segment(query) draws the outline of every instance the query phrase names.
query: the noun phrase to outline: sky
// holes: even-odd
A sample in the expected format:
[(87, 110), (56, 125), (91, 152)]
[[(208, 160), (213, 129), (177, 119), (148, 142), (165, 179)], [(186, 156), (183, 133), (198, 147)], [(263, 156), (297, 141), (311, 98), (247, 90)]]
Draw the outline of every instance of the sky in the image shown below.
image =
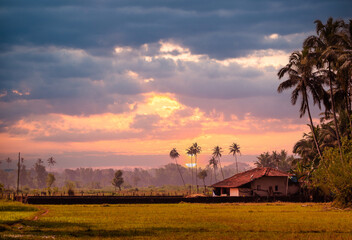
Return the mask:
[[(305, 0), (285, 1), (263, 0), (259, 1), (149, 0), (106, 0), (102, 1), (82, 0), (71, 1), (67, 0), (36, 1), (0, 0), (0, 159), (8, 157), (15, 159), (19, 151), (27, 161), (53, 156), (57, 162), (57, 168), (82, 167), (157, 167), (171, 162), (167, 154), (175, 147), (181, 155), (179, 162), (183, 165), (190, 161), (184, 150), (196, 141), (202, 147), (199, 166), (205, 166), (214, 147), (218, 145), (224, 149), (224, 165), (234, 162), (228, 154), (228, 147), (234, 142), (239, 145), (242, 155), (238, 160), (245, 162), (255, 161), (256, 156), (264, 152), (285, 149), (291, 154), (293, 146), (308, 130), (306, 117), (299, 118), (298, 107), (290, 105), (290, 91), (278, 94), (276, 89), (280, 82), (277, 76), (278, 70), (288, 63), (288, 57), (294, 50), (300, 50), (305, 38), (315, 34), (315, 19), (325, 21), (330, 17), (347, 20), (351, 18), (352, 1), (309, 1)], [(317, 122), (319, 110), (315, 109), (314, 116)]]

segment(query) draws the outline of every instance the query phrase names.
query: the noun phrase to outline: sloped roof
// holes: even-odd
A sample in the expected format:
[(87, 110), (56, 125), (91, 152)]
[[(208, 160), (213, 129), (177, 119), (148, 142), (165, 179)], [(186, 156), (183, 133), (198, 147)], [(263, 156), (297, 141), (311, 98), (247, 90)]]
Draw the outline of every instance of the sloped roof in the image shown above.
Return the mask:
[(277, 177), (284, 177), (291, 176), (291, 175), (287, 173), (273, 168), (267, 167), (258, 167), (260, 168), (256, 168), (240, 173), (239, 173), (231, 177), (219, 182), (212, 185), (212, 187), (239, 187), (245, 184), (253, 181), (264, 176)]

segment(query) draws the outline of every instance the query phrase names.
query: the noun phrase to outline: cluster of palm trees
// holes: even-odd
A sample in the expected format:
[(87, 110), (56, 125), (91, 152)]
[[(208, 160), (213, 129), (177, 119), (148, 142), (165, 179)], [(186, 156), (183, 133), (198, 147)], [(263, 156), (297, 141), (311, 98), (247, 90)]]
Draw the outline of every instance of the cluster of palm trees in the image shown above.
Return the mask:
[[(302, 50), (293, 52), (290, 56), (289, 63), (278, 72), (279, 79), (286, 77), (288, 78), (278, 86), (278, 92), (293, 88), (291, 96), (291, 102), (294, 106), (300, 100), (300, 117), (304, 116), (307, 112), (309, 120), (310, 133), (305, 133), (302, 140), (296, 143), (294, 147), (293, 152), (301, 155), (300, 164), (310, 165), (313, 171), (319, 165), (319, 161), (324, 157), (323, 152), (326, 147), (332, 147), (337, 146), (339, 150), (341, 162), (344, 156), (341, 150), (341, 139), (344, 137), (351, 139), (352, 133), (351, 112), (352, 114), (352, 19), (347, 22), (340, 20), (335, 20), (330, 17), (324, 25), (320, 20), (315, 20), (316, 28), (316, 35), (310, 36), (304, 41)], [(321, 114), (320, 125), (314, 126), (311, 113), (311, 101), (321, 109), (323, 106), (324, 112)]]
[[(198, 159), (197, 156), (201, 153), (202, 149), (195, 141), (190, 147), (186, 149), (186, 154), (191, 157), (191, 164), (190, 164), (192, 175), (192, 186), (194, 183), (194, 177), (195, 179), (195, 183), (198, 187), (198, 183), (197, 179), (199, 176), (198, 171), (198, 167), (197, 163)], [(221, 159), (223, 151), (221, 147), (217, 146), (213, 147), (213, 152), (210, 160), (207, 166), (208, 167), (210, 168), (210, 173), (212, 172), (211, 169), (212, 169), (214, 173), (214, 177), (215, 181), (217, 181), (216, 176), (216, 172), (219, 165), (220, 168), (222, 176), (224, 180), (224, 175), (222, 169), (221, 163)], [(176, 149), (177, 148), (173, 148), (170, 152), (169, 156), (174, 160), (175, 160), (176, 165), (181, 178), (184, 185), (186, 184), (181, 172), (180, 167), (180, 166), (177, 161), (180, 155)], [(235, 143), (233, 143), (229, 148), (230, 152), (228, 153), (231, 154), (235, 157), (236, 165), (236, 173), (238, 173), (238, 171), (237, 154), (241, 154), (239, 145)], [(193, 169), (195, 169), (195, 174), (193, 173)], [(194, 158), (194, 163), (193, 160), (193, 156)], [(204, 182), (204, 177), (203, 180)]]
[(285, 150), (281, 150), (280, 152), (275, 151), (271, 152), (273, 153), (265, 152), (261, 154), (257, 157), (257, 161), (254, 164), (258, 167), (269, 167), (278, 169), (286, 172), (290, 170), (292, 162), (295, 160), (293, 156), (289, 156)]

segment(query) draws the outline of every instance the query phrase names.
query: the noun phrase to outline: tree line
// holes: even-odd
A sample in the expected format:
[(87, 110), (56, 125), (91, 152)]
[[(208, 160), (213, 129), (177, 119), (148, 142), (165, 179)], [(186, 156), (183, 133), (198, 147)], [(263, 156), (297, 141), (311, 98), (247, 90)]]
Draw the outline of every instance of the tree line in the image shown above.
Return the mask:
[[(336, 20), (329, 18), (325, 24), (319, 20), (315, 20), (316, 30), (316, 35), (309, 36), (304, 40), (302, 50), (293, 52), (290, 56), (288, 64), (278, 72), (279, 79), (287, 78), (277, 86), (279, 93), (289, 89), (293, 89), (291, 95), (291, 104), (300, 103), (299, 113), (301, 118), (307, 114), (308, 116), (310, 132), (303, 134), (303, 138), (294, 145), (293, 152), (299, 156), (293, 163), (292, 172), (298, 176), (308, 191), (334, 198), (337, 203), (344, 206), (352, 203), (352, 150), (351, 146), (352, 128), (352, 32), (352, 21)], [(320, 123), (314, 123), (311, 108), (312, 104), (324, 111), (320, 115)]]
[[(169, 185), (179, 186), (185, 183), (188, 187), (195, 183), (194, 174), (195, 169), (172, 163), (166, 165), (158, 168), (146, 169), (141, 168), (127, 169), (99, 169), (87, 168), (65, 169), (59, 172), (55, 172), (51, 170), (52, 165), (47, 162), (46, 165), (42, 159), (38, 159), (33, 166), (29, 168), (25, 166), (25, 161), (22, 161), (20, 173), (20, 189), (23, 192), (29, 192), (33, 189), (37, 189), (43, 191), (64, 191), (67, 193), (69, 189), (74, 190), (82, 189), (89, 190), (112, 190), (115, 188), (135, 188), (158, 187)], [(17, 175), (17, 171), (6, 172), (3, 168), (0, 172), (0, 182), (4, 189), (15, 191)], [(214, 178), (210, 179), (209, 177), (214, 170), (207, 166), (203, 168), (197, 167), (198, 179), (202, 184), (208, 186), (214, 183)], [(232, 176), (236, 170), (236, 164), (223, 167), (224, 178)], [(239, 162), (238, 166), (239, 172), (251, 167), (247, 164)], [(216, 174), (218, 178), (222, 175), (217, 171)], [(183, 175), (183, 181), (180, 177), (179, 173)], [(192, 170), (193, 172), (193, 180), (192, 177)]]

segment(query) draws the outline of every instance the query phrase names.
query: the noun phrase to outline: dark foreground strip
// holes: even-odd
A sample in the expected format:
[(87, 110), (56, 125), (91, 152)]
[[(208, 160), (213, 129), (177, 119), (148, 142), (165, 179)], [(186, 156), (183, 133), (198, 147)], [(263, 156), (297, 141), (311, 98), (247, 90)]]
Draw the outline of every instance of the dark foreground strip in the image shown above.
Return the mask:
[(188, 203), (229, 203), (262, 202), (271, 202), (275, 201), (292, 202), (300, 202), (301, 199), (289, 197), (264, 198), (252, 197), (200, 197), (188, 198), (184, 197), (164, 196), (143, 196), (145, 197), (137, 196), (126, 197), (106, 196), (29, 196), (22, 199), (17, 199), (23, 202), (31, 204), (159, 204), (161, 203), (168, 204), (185, 202)]

